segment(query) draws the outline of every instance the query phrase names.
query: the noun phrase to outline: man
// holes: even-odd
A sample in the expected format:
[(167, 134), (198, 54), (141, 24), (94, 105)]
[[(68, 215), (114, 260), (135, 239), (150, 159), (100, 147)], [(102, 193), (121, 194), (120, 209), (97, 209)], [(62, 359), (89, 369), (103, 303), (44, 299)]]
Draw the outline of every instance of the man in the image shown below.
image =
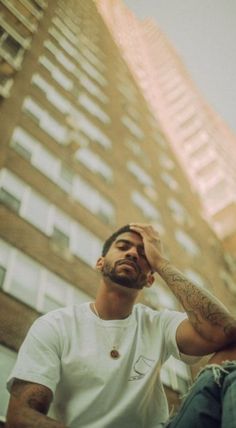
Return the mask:
[[(160, 428), (168, 418), (167, 403), (159, 377), (160, 367), (171, 354), (185, 361), (192, 361), (194, 356), (200, 356), (217, 351), (236, 341), (236, 321), (228, 312), (225, 307), (206, 291), (197, 287), (186, 278), (164, 257), (158, 232), (151, 225), (132, 223), (116, 231), (104, 244), (102, 255), (97, 262), (97, 268), (101, 273), (101, 282), (95, 302), (57, 310), (43, 316), (33, 324), (19, 353), (18, 359), (8, 384), (11, 394), (7, 419), (7, 428), (66, 428)], [(187, 314), (171, 311), (154, 311), (141, 304), (134, 305), (141, 288), (153, 285), (155, 271), (161, 276), (184, 308)], [(56, 420), (46, 416), (52, 399), (56, 409)]]

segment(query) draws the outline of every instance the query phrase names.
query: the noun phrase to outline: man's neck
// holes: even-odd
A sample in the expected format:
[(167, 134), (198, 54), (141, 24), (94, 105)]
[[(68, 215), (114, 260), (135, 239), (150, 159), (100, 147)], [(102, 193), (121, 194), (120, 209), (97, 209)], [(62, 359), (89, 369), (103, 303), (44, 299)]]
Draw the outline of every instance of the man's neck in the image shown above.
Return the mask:
[(128, 317), (132, 312), (133, 307), (138, 293), (138, 291), (134, 290), (130, 290), (116, 284), (110, 284), (102, 283), (98, 291), (97, 296), (95, 302), (95, 311), (92, 306), (92, 310), (96, 313), (97, 312), (100, 318), (105, 320), (124, 319)]

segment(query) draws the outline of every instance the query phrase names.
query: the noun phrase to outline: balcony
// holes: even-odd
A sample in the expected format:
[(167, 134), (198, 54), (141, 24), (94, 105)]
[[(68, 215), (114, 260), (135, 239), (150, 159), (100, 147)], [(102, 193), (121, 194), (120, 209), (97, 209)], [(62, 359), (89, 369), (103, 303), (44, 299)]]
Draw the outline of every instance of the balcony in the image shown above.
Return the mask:
[[(28, 13), (23, 14), (22, 11), (22, 7), (20, 10), (20, 3), (15, 3), (15, 4), (9, 0), (0, 0), (1, 3), (26, 27), (30, 32), (34, 33), (37, 29), (38, 25), (37, 23), (37, 19)], [(17, 7), (14, 5), (17, 4)]]
[(36, 17), (37, 20), (39, 20), (41, 19), (43, 15), (42, 11), (40, 11), (32, 5), (35, 3), (28, 0), (18, 0), (32, 15)]
[(0, 25), (5, 32), (11, 35), (24, 49), (28, 49), (30, 47), (31, 39), (32, 38), (25, 38), (20, 35), (16, 30), (16, 29), (12, 27), (10, 23), (6, 22), (4, 15), (0, 13)]
[(23, 59), (24, 53), (24, 49), (11, 35), (7, 33), (1, 28), (0, 29), (0, 57), (6, 61), (11, 66), (16, 70), (20, 70)]
[(0, 96), (4, 98), (8, 98), (10, 95), (10, 91), (13, 84), (13, 79), (8, 77), (2, 76), (0, 73)]

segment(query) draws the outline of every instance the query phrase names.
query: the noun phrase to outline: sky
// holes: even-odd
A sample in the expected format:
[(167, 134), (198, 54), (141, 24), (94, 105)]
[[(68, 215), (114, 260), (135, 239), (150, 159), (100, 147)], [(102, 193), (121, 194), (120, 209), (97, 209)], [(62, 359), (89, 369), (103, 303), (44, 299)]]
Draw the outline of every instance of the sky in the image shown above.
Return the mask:
[(124, 0), (124, 3), (141, 19), (152, 17), (159, 27), (172, 43), (185, 64), (187, 69), (195, 83), (207, 102), (225, 121), (236, 136), (236, 0), (230, 0)]

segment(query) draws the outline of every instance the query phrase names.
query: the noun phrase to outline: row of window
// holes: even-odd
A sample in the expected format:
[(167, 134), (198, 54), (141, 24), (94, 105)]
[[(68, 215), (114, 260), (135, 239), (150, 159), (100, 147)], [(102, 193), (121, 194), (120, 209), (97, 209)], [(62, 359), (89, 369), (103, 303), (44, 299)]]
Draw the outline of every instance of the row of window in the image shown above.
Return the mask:
[(43, 16), (43, 9), (48, 5), (42, 0), (21, 0), (21, 2), (14, 0), (1, 0), (0, 29), (0, 64), (1, 68), (0, 79), (0, 96), (5, 97), (5, 98), (10, 96), (10, 91), (13, 84), (15, 71), (20, 70), (25, 52), (25, 50), (29, 48), (32, 38), (32, 33), (36, 31), (38, 23), (38, 20)]
[[(45, 43), (46, 48), (52, 53), (63, 67), (77, 78), (80, 82), (91, 94), (96, 96), (100, 101), (107, 102), (108, 98), (103, 92), (90, 78), (94, 79), (101, 84), (105, 86), (106, 82), (104, 78), (77, 50), (63, 37), (59, 31), (52, 27), (49, 32), (56, 40), (63, 49), (73, 57), (80, 65), (80, 69), (59, 49), (55, 45), (52, 41), (48, 40)], [(85, 93), (78, 93), (78, 89), (74, 88), (73, 81), (59, 71), (58, 75), (57, 68), (46, 57), (41, 58), (41, 63), (46, 66), (55, 77), (57, 81), (71, 90), (73, 89), (73, 94), (77, 93), (76, 100), (90, 113), (106, 124), (110, 122), (110, 118), (94, 100)], [(68, 114), (73, 109), (68, 101), (61, 95), (42, 78), (38, 75), (33, 77), (33, 83), (37, 84), (45, 93), (46, 87), (49, 87), (48, 100), (53, 102), (54, 106), (60, 110), (60, 105)], [(96, 56), (90, 52), (88, 48), (83, 49), (83, 51), (88, 58), (88, 55), (91, 61), (91, 55), (93, 59), (92, 63), (95, 63)], [(100, 131), (107, 144), (108, 138)], [(57, 103), (56, 98), (58, 98), (62, 102)], [(60, 25), (57, 21), (58, 17), (56, 21), (58, 26)], [(80, 71), (81, 68), (86, 72)]]
[[(67, 72), (72, 73), (75, 77), (79, 78), (80, 71), (78, 67), (79, 64), (80, 68), (100, 85), (103, 87), (107, 85), (107, 81), (104, 77), (95, 67), (95, 66), (90, 63), (81, 53), (77, 52), (76, 57), (71, 55), (72, 59), (69, 58), (69, 53), (66, 48), (68, 43), (64, 37), (59, 43), (58, 41), (58, 36), (56, 41), (62, 50), (51, 40), (46, 40), (44, 43), (45, 48), (49, 51), (66, 70)], [(76, 63), (72, 61), (76, 61)]]
[[(62, 36), (60, 32), (53, 27), (49, 32), (56, 40), (59, 44), (71, 57), (77, 61), (82, 69), (91, 77), (101, 84), (105, 84), (105, 81), (102, 82), (102, 76), (95, 70), (91, 69), (91, 65), (86, 62), (84, 57)], [(110, 121), (109, 116), (105, 115), (107, 114), (101, 110), (102, 109), (82, 94), (79, 98), (79, 102), (83, 103), (84, 100), (84, 107), (88, 109), (92, 113), (105, 123), (109, 123)], [(121, 118), (122, 122), (136, 138), (142, 139), (144, 136), (143, 132), (137, 124), (129, 117), (129, 116), (125, 115)], [(88, 52), (90, 53), (89, 58), (92, 63), (98, 65), (98, 58), (92, 54), (92, 59), (91, 57), (91, 53), (88, 49), (84, 50), (83, 48), (83, 54), (88, 57)], [(52, 43), (47, 41), (47, 47), (50, 47), (51, 52), (54, 51), (58, 55), (58, 48), (53, 47)], [(77, 68), (76, 71), (70, 63), (70, 68), (78, 78), (80, 73)], [(102, 62), (99, 67), (101, 68)], [(131, 113), (134, 113), (132, 109)], [(65, 58), (63, 53), (64, 60)], [(97, 59), (97, 62), (94, 60)]]
[[(98, 214), (103, 220), (113, 223), (115, 214), (113, 206), (83, 179), (77, 175), (74, 176), (72, 172), (63, 166), (55, 157), (45, 150), (41, 144), (20, 128), (17, 128), (13, 135), (11, 144), (38, 169), (54, 181), (66, 191), (71, 193), (73, 197), (82, 204), (94, 214)], [(5, 170), (1, 172), (1, 199), (7, 203), (24, 217), (49, 235), (52, 234), (52, 226), (47, 226), (47, 219), (49, 215), (51, 204), (28, 187), (9, 171)], [(137, 191), (132, 191), (131, 196), (131, 200), (140, 210), (145, 217), (150, 220), (156, 221), (162, 226), (162, 217), (159, 211), (147, 198)], [(200, 250), (198, 246), (188, 234), (180, 229), (175, 232), (177, 240), (187, 252), (195, 256), (200, 254)], [(185, 209), (178, 201), (173, 198), (169, 198), (168, 205), (177, 221), (183, 224), (189, 217)], [(64, 222), (68, 226), (61, 233), (61, 239), (66, 246), (70, 247), (68, 236), (71, 222), (69, 218), (63, 214)], [(79, 158), (88, 166), (87, 160), (93, 160), (92, 156), (98, 156), (89, 152), (89, 149), (82, 149), (77, 153), (83, 157)], [(91, 165), (91, 170), (97, 165)], [(64, 233), (64, 242), (62, 237), (62, 233)], [(23, 202), (28, 200), (28, 204)]]
[[(59, 92), (50, 84), (39, 74), (37, 73), (32, 76), (32, 83), (43, 92), (47, 99), (60, 113), (64, 114), (73, 115), (73, 111), (76, 110), (72, 103), (64, 96)], [(81, 105), (91, 114), (96, 117), (105, 124), (110, 122), (110, 118), (92, 98), (88, 96), (85, 92), (81, 91), (77, 98), (77, 102)], [(110, 146), (111, 144), (110, 140), (106, 137), (104, 133), (96, 127), (91, 123), (90, 127), (96, 129), (98, 136), (101, 140), (101, 144)]]
[(46, 199), (33, 190), (32, 188), (9, 171), (5, 169), (0, 171), (0, 200), (17, 213), (23, 218), (28, 221), (46, 235), (50, 237), (52, 241), (55, 245), (63, 250), (62, 253), (74, 255), (80, 258), (86, 263), (93, 267), (100, 253), (101, 245), (101, 240), (77, 222), (73, 220), (63, 212), (52, 204)]
[[(102, 73), (106, 70), (106, 66), (104, 62), (102, 62), (99, 56), (95, 52), (90, 49), (91, 45), (91, 41), (90, 43), (88, 38), (85, 44), (85, 38), (80, 39), (80, 34), (76, 37), (72, 37), (72, 45), (70, 40), (71, 32), (67, 26), (63, 22), (59, 17), (54, 17), (52, 20), (53, 26), (49, 29), (49, 33), (60, 43), (64, 44), (64, 48), (69, 47), (69, 51), (67, 48), (66, 50), (72, 57), (76, 59), (76, 57), (80, 51), (89, 61), (92, 64)], [(67, 39), (69, 46), (65, 44)]]
[(83, 205), (90, 211), (95, 214), (108, 223), (113, 224), (115, 221), (115, 212), (112, 204), (87, 182), (62, 163), (60, 159), (55, 156), (45, 148), (42, 144), (23, 129), (18, 126), (14, 131), (11, 140), (11, 146), (34, 166), (64, 190), (73, 198)]
[[(34, 99), (30, 97), (26, 97), (23, 103), (22, 109), (37, 123), (40, 128), (44, 131), (57, 142), (63, 145), (67, 145), (70, 143), (72, 135), (74, 136), (70, 130), (66, 126), (62, 125), (46, 110), (39, 105)], [(86, 135), (90, 138), (90, 140), (94, 141), (106, 148), (110, 147), (111, 143), (107, 136), (94, 125), (92, 123), (84, 114), (73, 108), (72, 117), (79, 128)], [(79, 140), (79, 133), (78, 138)]]
[[(69, 128), (60, 124), (48, 111), (44, 109), (31, 97), (26, 97), (23, 103), (23, 110), (36, 122), (38, 126), (58, 143), (64, 145), (68, 145), (75, 138), (80, 144), (80, 133), (69, 131)], [(98, 174), (106, 181), (111, 182), (113, 174), (111, 169), (103, 159), (98, 155), (94, 153), (89, 149), (85, 147), (78, 150), (75, 154), (75, 158), (91, 171)], [(97, 128), (87, 119), (85, 115), (77, 110), (73, 110), (74, 118), (74, 122), (78, 124), (81, 130), (91, 139), (98, 142), (102, 145), (108, 147), (109, 142), (98, 128)]]
[(81, 303), (90, 300), (90, 296), (73, 286), (32, 259), (8, 244), (4, 241), (0, 240), (0, 287), (6, 292), (12, 295), (40, 312), (45, 313), (51, 310), (74, 303)]
[[(89, 35), (86, 35), (84, 29), (84, 20), (83, 23), (83, 31), (80, 27), (81, 19), (79, 14), (75, 14), (71, 9), (71, 14), (69, 7), (66, 5), (61, 6), (59, 1), (58, 6), (56, 10), (56, 15), (60, 18), (60, 22), (59, 27), (62, 33), (68, 38), (68, 29), (76, 35), (76, 40), (72, 38), (73, 39), (68, 39), (78, 46), (78, 42), (81, 42), (85, 46), (95, 55), (100, 58), (101, 62), (105, 59), (105, 55), (98, 45), (94, 40), (93, 34), (96, 29), (92, 22), (89, 31)], [(64, 25), (60, 25), (62, 21)]]
[[(37, 168), (43, 173), (59, 185), (64, 190), (69, 193), (77, 200), (93, 213), (99, 215), (104, 219), (110, 223), (114, 223), (114, 209), (109, 201), (108, 201), (80, 177), (64, 166), (59, 159), (58, 159), (47, 150), (35, 139), (28, 133), (21, 128), (17, 127), (14, 132), (11, 140), (11, 144), (16, 150), (33, 164)], [(132, 194), (132, 200), (140, 209), (146, 218), (153, 220), (157, 220), (161, 222), (161, 216), (156, 207), (153, 206), (148, 199), (143, 196), (140, 192), (134, 191)], [(167, 202), (168, 206), (177, 222), (184, 224), (191, 219), (184, 207), (175, 198), (170, 197)], [(153, 186), (153, 181), (134, 161), (127, 161), (127, 168), (132, 172), (141, 183), (148, 186)], [(88, 167), (90, 165), (91, 171), (96, 170), (97, 155), (92, 152), (88, 149), (84, 148), (79, 150), (76, 157)], [(100, 167), (103, 172), (105, 171), (105, 165), (101, 164)], [(113, 178), (108, 174), (112, 171), (108, 169), (108, 173), (107, 178)]]

